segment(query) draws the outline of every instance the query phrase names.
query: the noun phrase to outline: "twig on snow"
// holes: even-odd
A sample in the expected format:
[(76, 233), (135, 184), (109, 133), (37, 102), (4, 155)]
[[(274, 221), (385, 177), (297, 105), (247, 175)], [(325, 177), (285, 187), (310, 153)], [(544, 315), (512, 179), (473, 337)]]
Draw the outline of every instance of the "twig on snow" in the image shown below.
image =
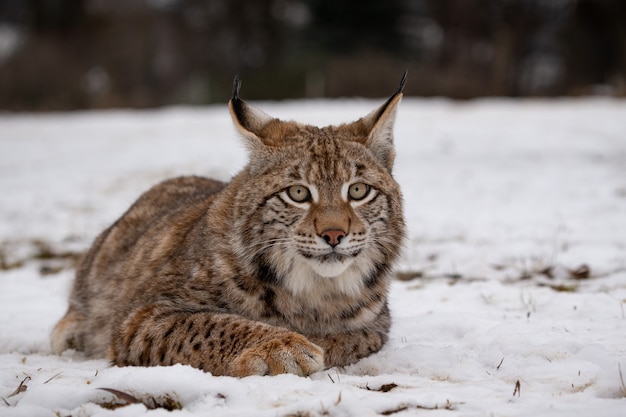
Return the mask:
[(410, 407), (407, 405), (402, 405), (394, 409), (384, 411), (379, 414), (384, 415), (386, 415), (384, 416), (390, 415), (404, 411), (408, 409)]
[(19, 394), (27, 390), (29, 386), (25, 385), (26, 380), (27, 381), (32, 379), (31, 378), (30, 376), (26, 376), (20, 383), (19, 385), (14, 392), (10, 394), (7, 398), (10, 398)]
[(60, 372), (54, 375), (44, 382), (43, 383), (43, 384), (47, 384), (48, 383), (62, 374), (62, 372)]
[(402, 412), (412, 408), (420, 410), (455, 410), (458, 403), (452, 403), (448, 398), (444, 405), (435, 404), (434, 406), (429, 406), (417, 404), (409, 405), (411, 404), (401, 404), (397, 407), (393, 409), (387, 410), (380, 413), (380, 414), (385, 416), (394, 414)]

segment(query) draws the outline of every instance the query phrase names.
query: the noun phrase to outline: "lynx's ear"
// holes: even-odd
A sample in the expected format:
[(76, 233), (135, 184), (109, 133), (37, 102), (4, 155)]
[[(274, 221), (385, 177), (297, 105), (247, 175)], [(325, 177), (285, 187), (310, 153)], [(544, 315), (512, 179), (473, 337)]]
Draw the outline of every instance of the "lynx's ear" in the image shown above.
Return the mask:
[(380, 107), (354, 123), (361, 124), (360, 128), (366, 132), (366, 139), (365, 144), (388, 170), (391, 171), (394, 163), (395, 155), (393, 130), (395, 121), (397, 106), (403, 95), (402, 91), (405, 85), (408, 72), (405, 72), (395, 93)]
[(251, 152), (259, 151), (264, 148), (263, 133), (264, 128), (271, 122), (276, 120), (259, 109), (248, 104), (239, 98), (239, 92), (241, 85), (241, 81), (238, 76), (235, 76), (233, 87), (232, 97), (229, 102), (229, 107), (232, 119), (238, 130), (246, 140), (246, 145)]

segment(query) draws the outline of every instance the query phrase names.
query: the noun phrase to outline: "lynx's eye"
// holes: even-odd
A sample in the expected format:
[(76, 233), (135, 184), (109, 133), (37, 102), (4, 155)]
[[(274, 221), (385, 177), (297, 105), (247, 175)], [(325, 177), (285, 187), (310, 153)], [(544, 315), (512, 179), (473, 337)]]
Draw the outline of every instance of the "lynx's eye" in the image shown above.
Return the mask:
[(289, 198), (290, 198), (295, 202), (300, 203), (305, 202), (310, 200), (311, 196), (309, 189), (301, 185), (295, 185), (287, 188), (287, 194)]
[(362, 200), (369, 195), (371, 189), (369, 185), (360, 182), (358, 183), (351, 184), (348, 190), (348, 195), (351, 200), (356, 201)]

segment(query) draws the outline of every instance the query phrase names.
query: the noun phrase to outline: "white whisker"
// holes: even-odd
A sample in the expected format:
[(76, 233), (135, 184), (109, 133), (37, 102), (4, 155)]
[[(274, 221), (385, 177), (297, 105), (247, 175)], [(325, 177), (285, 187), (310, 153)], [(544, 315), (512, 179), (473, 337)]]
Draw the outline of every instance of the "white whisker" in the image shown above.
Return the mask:
[(285, 246), (293, 240), (290, 238), (272, 238), (274, 239), (269, 239), (252, 244), (249, 248), (251, 251), (250, 256), (251, 258), (255, 257), (262, 252), (271, 248), (278, 246)]
[(293, 239), (289, 238), (273, 238), (271, 239), (270, 239), (254, 243), (252, 246), (275, 245), (273, 244), (285, 243), (289, 242)]

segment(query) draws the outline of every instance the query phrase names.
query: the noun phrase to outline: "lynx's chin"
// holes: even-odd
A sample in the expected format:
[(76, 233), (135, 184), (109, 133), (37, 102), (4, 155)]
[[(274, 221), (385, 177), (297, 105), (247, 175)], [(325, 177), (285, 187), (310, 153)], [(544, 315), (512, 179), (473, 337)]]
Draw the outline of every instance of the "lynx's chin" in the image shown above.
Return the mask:
[(359, 259), (357, 262), (355, 257), (343, 257), (343, 262), (339, 261), (321, 262), (313, 258), (299, 258), (291, 264), (290, 270), (283, 274), (283, 283), (293, 294), (304, 295), (311, 301), (316, 300), (324, 300), (328, 294), (341, 294), (352, 297), (358, 297), (364, 287), (365, 281), (375, 267), (371, 261)]
[(314, 258), (310, 258), (305, 260), (313, 270), (323, 278), (334, 278), (339, 276), (345, 272), (353, 263), (355, 259), (354, 257), (348, 257), (336, 254), (323, 256), (324, 259)]

